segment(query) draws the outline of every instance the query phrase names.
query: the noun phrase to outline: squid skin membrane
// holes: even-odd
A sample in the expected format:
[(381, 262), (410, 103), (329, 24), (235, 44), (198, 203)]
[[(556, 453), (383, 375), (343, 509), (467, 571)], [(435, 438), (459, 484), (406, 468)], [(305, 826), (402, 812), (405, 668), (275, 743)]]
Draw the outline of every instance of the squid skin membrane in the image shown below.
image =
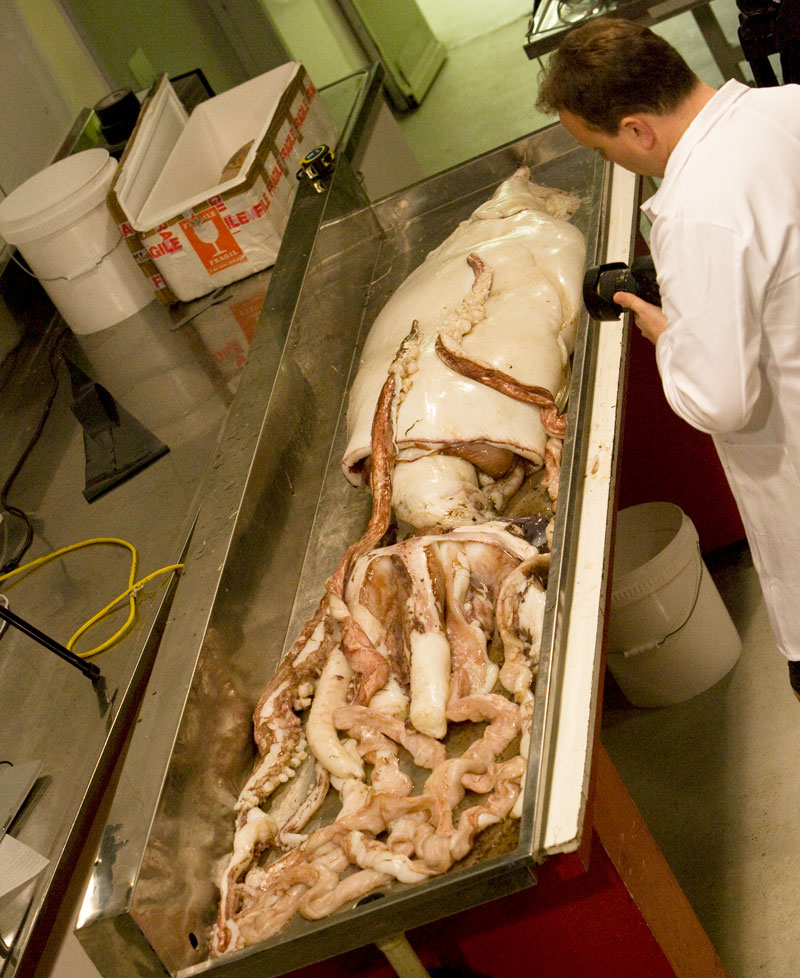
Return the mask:
[[(482, 444), (507, 449), (538, 466), (544, 462), (547, 438), (537, 406), (514, 401), (501, 393), (451, 371), (436, 352), (437, 336), (461, 332), (464, 319), (474, 321), (461, 343), (466, 354), (525, 385), (549, 391), (559, 405), (564, 403), (569, 383), (570, 359), (574, 346), (586, 260), (584, 236), (568, 219), (580, 202), (574, 194), (530, 183), (528, 167), (521, 167), (412, 272), (389, 299), (371, 327), (350, 396), (348, 411), (349, 440), (342, 461), (345, 476), (355, 484), (361, 483), (361, 468), (370, 455), (370, 430), (379, 392), (396, 351), (414, 321), (418, 322), (418, 335), (412, 354), (408, 384), (396, 413), (395, 434), (399, 462), (447, 450), (449, 446)], [(492, 286), (482, 304), (484, 289), (466, 303), (477, 279), (468, 259), (474, 252), (492, 272)]]

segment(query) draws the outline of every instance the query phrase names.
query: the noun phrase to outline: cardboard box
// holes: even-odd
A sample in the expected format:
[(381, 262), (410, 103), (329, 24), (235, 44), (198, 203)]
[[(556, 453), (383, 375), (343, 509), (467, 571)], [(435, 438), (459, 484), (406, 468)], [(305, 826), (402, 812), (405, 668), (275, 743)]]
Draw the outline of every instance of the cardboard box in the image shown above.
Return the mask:
[(293, 61), (199, 104), (189, 117), (165, 75), (158, 80), (145, 101), (109, 192), (108, 204), (123, 238), (162, 302), (189, 301), (274, 264), (297, 188), (296, 174), (302, 156), (321, 143), (335, 146), (336, 130), (301, 64)]

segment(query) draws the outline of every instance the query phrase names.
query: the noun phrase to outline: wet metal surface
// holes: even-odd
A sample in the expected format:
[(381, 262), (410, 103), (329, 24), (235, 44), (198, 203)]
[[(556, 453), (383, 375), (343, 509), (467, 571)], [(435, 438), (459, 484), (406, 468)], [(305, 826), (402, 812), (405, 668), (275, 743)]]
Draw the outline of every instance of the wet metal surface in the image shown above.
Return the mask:
[[(270, 277), (269, 271), (236, 284), (224, 302), (200, 312), (177, 329), (173, 314), (155, 300), (132, 317), (99, 333), (77, 337), (53, 317), (27, 329), (20, 345), (4, 362), (0, 399), (0, 471), (5, 482), (31, 438), (54, 382), (48, 358), (51, 349), (59, 386), (42, 435), (13, 484), (8, 500), (30, 514), (36, 535), (21, 564), (68, 545), (95, 538), (123, 538), (138, 551), (137, 579), (181, 559), (199, 504), (198, 495), (235, 390)], [(138, 596), (135, 626), (117, 645), (88, 661), (98, 666), (102, 677), (95, 683), (19, 630), (7, 628), (0, 639), (0, 758), (15, 764), (41, 760), (42, 772), (29, 799), (10, 828), (10, 834), (49, 859), (49, 866), (30, 885), (0, 905), (0, 937), (10, 950), (0, 961), (3, 978), (36, 959), (91, 815), (128, 728), (155, 650), (169, 603), (171, 576), (167, 574), (148, 583)], [(63, 646), (77, 629), (127, 587), (131, 555), (120, 547), (96, 544), (0, 583), (9, 609)], [(85, 458), (82, 428), (71, 411), (72, 394), (61, 352), (110, 392), (115, 401), (169, 447), (168, 453), (90, 504), (84, 499)], [(79, 653), (97, 647), (123, 624), (129, 608), (127, 602), (74, 646)], [(5, 561), (22, 543), (22, 523), (7, 515), (1, 533)]]

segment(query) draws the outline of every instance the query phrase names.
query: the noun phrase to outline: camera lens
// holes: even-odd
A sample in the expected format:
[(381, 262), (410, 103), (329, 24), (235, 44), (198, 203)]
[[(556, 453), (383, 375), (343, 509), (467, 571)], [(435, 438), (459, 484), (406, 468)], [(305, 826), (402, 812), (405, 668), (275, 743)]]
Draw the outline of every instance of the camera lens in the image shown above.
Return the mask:
[(617, 262), (591, 268), (587, 270), (584, 279), (583, 292), (584, 302), (591, 318), (600, 321), (617, 320), (622, 312), (622, 307), (613, 302), (613, 295), (618, 291), (635, 291), (635, 282), (627, 265)]

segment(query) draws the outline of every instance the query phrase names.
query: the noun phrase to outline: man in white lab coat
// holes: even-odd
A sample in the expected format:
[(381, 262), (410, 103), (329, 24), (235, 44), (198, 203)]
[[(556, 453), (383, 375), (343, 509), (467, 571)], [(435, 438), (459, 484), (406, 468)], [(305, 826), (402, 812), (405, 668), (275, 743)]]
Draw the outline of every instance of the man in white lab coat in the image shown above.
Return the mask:
[(694, 427), (711, 434), (743, 519), (777, 645), (789, 661), (790, 682), (800, 700), (800, 85), (755, 89), (731, 80), (718, 91), (697, 78), (674, 49), (650, 30), (623, 20), (601, 17), (571, 31), (551, 59), (540, 89), (539, 106), (559, 113), (563, 125), (581, 144), (597, 149), (603, 157), (639, 174), (663, 178), (656, 194), (642, 208), (652, 223), (650, 242), (663, 303), (660, 309), (629, 293), (617, 293), (614, 300), (633, 312), (638, 329), (653, 342), (664, 391), (671, 408)]

